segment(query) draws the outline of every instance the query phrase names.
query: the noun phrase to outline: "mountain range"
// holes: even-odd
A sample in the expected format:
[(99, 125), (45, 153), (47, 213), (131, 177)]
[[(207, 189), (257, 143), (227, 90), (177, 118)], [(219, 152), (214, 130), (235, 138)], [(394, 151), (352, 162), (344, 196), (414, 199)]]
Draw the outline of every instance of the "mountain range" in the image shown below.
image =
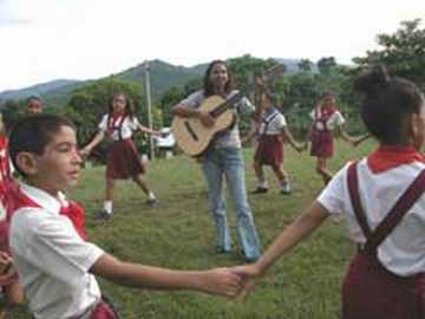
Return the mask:
[[(208, 64), (202, 64), (191, 67), (178, 66), (159, 60), (149, 61), (150, 87), (153, 100), (159, 97), (166, 91), (172, 87), (179, 87), (183, 86), (189, 81), (202, 77), (206, 69)], [(0, 92), (0, 100), (18, 100), (25, 99), (31, 95), (40, 95), (45, 101), (46, 105), (60, 105), (69, 98), (73, 90), (94, 80), (81, 81), (76, 80), (59, 79), (16, 90), (9, 90)], [(143, 83), (145, 75), (145, 65), (143, 63), (119, 73), (107, 76), (112, 77), (120, 80), (138, 82)], [(288, 72), (296, 72), (298, 69), (298, 62), (301, 60), (293, 59), (286, 59), (276, 58), (275, 60), (285, 65)]]

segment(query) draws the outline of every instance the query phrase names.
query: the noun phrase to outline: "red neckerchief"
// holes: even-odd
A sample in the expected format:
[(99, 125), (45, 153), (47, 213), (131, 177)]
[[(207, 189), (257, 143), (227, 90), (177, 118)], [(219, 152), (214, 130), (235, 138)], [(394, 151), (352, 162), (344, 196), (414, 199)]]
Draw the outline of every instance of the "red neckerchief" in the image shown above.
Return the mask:
[(9, 160), (8, 151), (8, 138), (5, 136), (0, 136), (0, 152), (3, 154), (0, 154), (0, 173), (1, 181), (8, 181), (12, 179), (12, 175), (11, 173)]
[(107, 129), (108, 135), (109, 133), (110, 137), (115, 129), (120, 129), (124, 120), (125, 116), (125, 113), (123, 112), (116, 112), (108, 115)]
[[(86, 240), (88, 237), (85, 228), (85, 215), (83, 207), (79, 204), (75, 202), (70, 201), (67, 206), (61, 206), (59, 214), (67, 217), (71, 222), (76, 232), (77, 232), (81, 239)], [(15, 183), (9, 190), (9, 204), (7, 210), (8, 219), (10, 222), (13, 212), (20, 208), (27, 207), (41, 207), (41, 206), (23, 193), (18, 185)]]
[(327, 119), (325, 120), (329, 119), (332, 114), (338, 110), (333, 106), (329, 107), (324, 107), (320, 106), (316, 108), (316, 119), (318, 120)]
[(374, 174), (377, 174), (396, 167), (401, 165), (408, 164), (418, 161), (419, 162), (425, 163), (425, 156), (417, 151), (413, 146), (380, 146), (378, 149), (367, 157), (367, 163), (369, 167)]

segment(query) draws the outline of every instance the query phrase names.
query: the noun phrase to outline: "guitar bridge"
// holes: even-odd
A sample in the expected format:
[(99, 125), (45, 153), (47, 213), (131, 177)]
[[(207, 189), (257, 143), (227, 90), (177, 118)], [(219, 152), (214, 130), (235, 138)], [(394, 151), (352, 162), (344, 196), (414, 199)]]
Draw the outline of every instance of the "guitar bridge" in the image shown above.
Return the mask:
[(193, 130), (191, 126), (190, 125), (189, 121), (184, 121), (184, 125), (186, 129), (189, 132), (190, 136), (194, 139), (192, 140), (198, 141), (199, 139), (195, 132)]

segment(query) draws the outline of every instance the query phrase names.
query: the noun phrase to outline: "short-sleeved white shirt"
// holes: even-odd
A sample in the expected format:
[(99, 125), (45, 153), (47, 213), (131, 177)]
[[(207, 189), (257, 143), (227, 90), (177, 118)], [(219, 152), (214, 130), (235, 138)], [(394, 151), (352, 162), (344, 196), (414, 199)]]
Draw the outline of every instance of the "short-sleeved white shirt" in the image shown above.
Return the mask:
[(260, 126), (259, 133), (261, 135), (274, 135), (281, 134), (283, 130), (287, 125), (286, 119), (285, 119), (284, 115), (280, 113), (277, 109), (271, 107), (270, 111), (266, 112), (263, 114)]
[(101, 295), (98, 284), (94, 276), (88, 272), (97, 260), (103, 255), (104, 251), (95, 245), (82, 240), (74, 229), (70, 219), (59, 214), (61, 205), (67, 205), (41, 190), (22, 183), (22, 192), (40, 206), (39, 208), (26, 207), (18, 209), (12, 216), (9, 235), (11, 251), (19, 274), (20, 281), (23, 286), (31, 313), (37, 318), (50, 319), (70, 318), (78, 316), (84, 313), (100, 299)]
[[(221, 132), (216, 136), (212, 142), (213, 147), (234, 147), (241, 148), (241, 143), (239, 134), (238, 123), (235, 123), (231, 129), (225, 132)], [(205, 98), (203, 89), (193, 93), (179, 103), (189, 108), (195, 109), (199, 107), (203, 102), (207, 98)], [(243, 114), (250, 114), (254, 112), (255, 108), (253, 104), (245, 97), (241, 97), (234, 105), (238, 113)], [(228, 99), (239, 93), (239, 90), (234, 90), (225, 98)]]
[[(396, 274), (406, 276), (425, 271), (425, 194), (411, 208), (389, 236), (384, 240), (378, 248), (378, 258), (387, 269)], [(420, 162), (402, 165), (377, 174), (372, 173), (365, 158), (357, 166), (360, 200), (368, 222), (372, 232), (388, 213), (398, 199), (407, 189), (421, 170), (425, 169), (425, 164)], [(364, 244), (366, 239), (355, 217), (348, 191), (347, 176), (348, 165), (339, 171), (319, 196), (318, 201), (332, 214), (343, 214), (346, 218), (349, 235), (354, 242)]]
[[(322, 122), (317, 121), (315, 124), (315, 128), (319, 130), (323, 130), (326, 129), (332, 131), (336, 128), (339, 127), (345, 123), (345, 119), (341, 113), (337, 110), (327, 119), (326, 123), (326, 127), (324, 127)], [(313, 109), (310, 113), (310, 117), (314, 120), (316, 120), (317, 114), (315, 109)]]
[[(132, 137), (133, 131), (137, 131), (141, 124), (135, 116), (132, 117), (126, 116), (123, 121), (121, 128), (121, 139), (127, 139)], [(113, 128), (111, 135), (112, 140), (116, 141), (120, 139), (119, 128), (119, 124), (123, 118), (120, 115), (115, 122), (116, 124)], [(98, 126), (98, 129), (106, 133), (108, 130), (108, 122), (109, 114), (104, 114), (102, 119)]]

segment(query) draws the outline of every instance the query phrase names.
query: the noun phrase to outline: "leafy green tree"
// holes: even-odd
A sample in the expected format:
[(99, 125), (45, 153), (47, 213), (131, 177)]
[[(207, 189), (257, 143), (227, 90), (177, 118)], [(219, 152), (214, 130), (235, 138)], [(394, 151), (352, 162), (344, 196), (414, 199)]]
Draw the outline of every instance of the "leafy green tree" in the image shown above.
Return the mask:
[(9, 100), (1, 101), (0, 103), (0, 107), (3, 118), (3, 121), (6, 126), (7, 131), (8, 130), (20, 119), (24, 116), (25, 101), (23, 100), (17, 101), (7, 99)]
[(299, 63), (298, 62), (298, 67), (300, 71), (309, 72), (313, 71), (312, 70), (313, 64), (309, 59), (301, 59)]
[(323, 57), (317, 62), (317, 66), (319, 70), (320, 73), (326, 73), (330, 71), (333, 68), (337, 66), (337, 63), (334, 57)]
[(389, 69), (391, 73), (407, 78), (425, 87), (425, 28), (420, 28), (421, 19), (401, 22), (400, 28), (393, 34), (381, 34), (377, 36), (377, 41), (381, 48), (379, 50), (367, 51), (366, 57), (358, 57), (352, 60), (362, 68), (379, 63), (383, 64)]

